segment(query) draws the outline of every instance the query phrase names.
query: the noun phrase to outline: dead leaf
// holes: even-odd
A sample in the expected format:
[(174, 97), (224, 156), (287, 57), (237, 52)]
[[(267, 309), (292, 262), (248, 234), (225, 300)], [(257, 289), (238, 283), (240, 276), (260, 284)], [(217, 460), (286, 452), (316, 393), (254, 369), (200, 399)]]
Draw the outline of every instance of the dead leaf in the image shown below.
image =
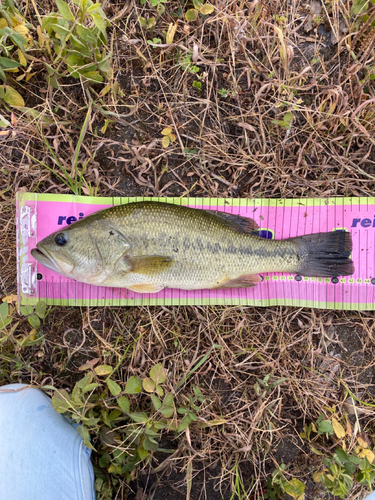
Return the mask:
[(371, 446), (371, 441), (365, 432), (362, 432), (358, 434), (357, 439), (358, 444), (363, 448), (367, 448)]
[(170, 23), (166, 36), (166, 43), (169, 44), (173, 43), (173, 41), (177, 28), (177, 23)]
[(339, 421), (334, 417), (332, 417), (332, 425), (335, 435), (340, 439), (344, 438), (346, 434), (345, 430)]
[(9, 303), (17, 302), (18, 297), (16, 297), (18, 296), (13, 294), (11, 295), (5, 296), (2, 300), (4, 303), (5, 301)]
[(100, 358), (95, 358), (93, 359), (88, 361), (78, 368), (79, 371), (91, 370), (100, 360)]
[(321, 15), (322, 5), (320, 1), (321, 0), (310, 0), (310, 10), (312, 15), (315, 16), (319, 16)]
[(0, 131), (0, 140), (2, 140), (7, 139), (11, 132), (10, 130), (6, 130), (4, 131)]
[(355, 450), (355, 452), (359, 458), (364, 459), (362, 458), (367, 458), (367, 460), (372, 464), (375, 458), (375, 455), (373, 451), (367, 448), (364, 448), (360, 446), (357, 446)]
[(351, 425), (349, 420), (347, 418), (346, 423), (346, 432), (349, 437), (351, 437), (353, 433), (352, 434), (352, 430)]
[(249, 124), (247, 123), (242, 122), (238, 122), (237, 125), (248, 130), (256, 133), (257, 132), (255, 128)]

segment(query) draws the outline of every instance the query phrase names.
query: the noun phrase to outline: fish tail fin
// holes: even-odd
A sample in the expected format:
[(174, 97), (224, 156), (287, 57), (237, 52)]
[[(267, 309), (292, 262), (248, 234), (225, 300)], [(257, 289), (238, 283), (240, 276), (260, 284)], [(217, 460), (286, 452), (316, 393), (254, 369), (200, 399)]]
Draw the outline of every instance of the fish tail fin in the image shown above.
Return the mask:
[(303, 276), (322, 277), (333, 277), (350, 275), (354, 273), (354, 265), (350, 257), (352, 249), (352, 241), (351, 234), (345, 231), (338, 230), (333, 232), (319, 233), (292, 238), (300, 249), (300, 266), (297, 272)]

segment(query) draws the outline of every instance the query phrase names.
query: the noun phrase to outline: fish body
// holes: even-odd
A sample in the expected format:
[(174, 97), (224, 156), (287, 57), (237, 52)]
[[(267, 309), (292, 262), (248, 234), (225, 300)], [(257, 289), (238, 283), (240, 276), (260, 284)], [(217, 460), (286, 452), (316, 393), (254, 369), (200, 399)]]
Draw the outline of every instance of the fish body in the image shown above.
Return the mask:
[(43, 239), (32, 252), (36, 260), (54, 271), (79, 281), (95, 285), (127, 288), (140, 293), (157, 292), (165, 288), (177, 288), (189, 290), (252, 286), (261, 280), (259, 273), (280, 272), (296, 273), (307, 276), (332, 276), (348, 275), (354, 273), (353, 264), (349, 257), (351, 249), (351, 235), (345, 232), (320, 233), (281, 240), (270, 240), (259, 237), (252, 232), (258, 227), (252, 219), (165, 203), (146, 201), (116, 206), (95, 213)]

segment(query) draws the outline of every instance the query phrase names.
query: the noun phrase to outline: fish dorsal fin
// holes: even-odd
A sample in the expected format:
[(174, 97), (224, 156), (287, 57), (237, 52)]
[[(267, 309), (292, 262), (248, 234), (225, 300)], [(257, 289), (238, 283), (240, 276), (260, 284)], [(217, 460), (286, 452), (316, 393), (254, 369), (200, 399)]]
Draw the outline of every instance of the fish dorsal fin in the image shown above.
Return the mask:
[(151, 255), (153, 256), (125, 256), (125, 264), (128, 266), (126, 271), (138, 274), (151, 275), (155, 275), (163, 272), (170, 268), (173, 264), (173, 259), (167, 256)]
[(225, 222), (229, 227), (238, 232), (243, 233), (249, 233), (255, 231), (259, 228), (258, 224), (252, 218), (246, 217), (241, 216), (218, 211), (207, 210), (207, 212), (219, 218), (220, 220)]

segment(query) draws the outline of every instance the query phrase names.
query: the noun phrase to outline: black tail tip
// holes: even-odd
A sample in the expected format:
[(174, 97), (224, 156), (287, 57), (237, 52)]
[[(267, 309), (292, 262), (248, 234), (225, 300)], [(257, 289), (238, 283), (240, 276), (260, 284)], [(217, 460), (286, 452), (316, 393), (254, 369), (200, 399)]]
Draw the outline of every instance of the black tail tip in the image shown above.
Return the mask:
[(335, 277), (352, 275), (354, 272), (354, 264), (350, 257), (352, 249), (352, 238), (350, 233), (341, 230), (328, 233), (320, 233), (304, 236), (297, 238), (301, 242), (303, 253), (301, 260), (301, 268), (299, 271), (300, 275), (318, 277)]

